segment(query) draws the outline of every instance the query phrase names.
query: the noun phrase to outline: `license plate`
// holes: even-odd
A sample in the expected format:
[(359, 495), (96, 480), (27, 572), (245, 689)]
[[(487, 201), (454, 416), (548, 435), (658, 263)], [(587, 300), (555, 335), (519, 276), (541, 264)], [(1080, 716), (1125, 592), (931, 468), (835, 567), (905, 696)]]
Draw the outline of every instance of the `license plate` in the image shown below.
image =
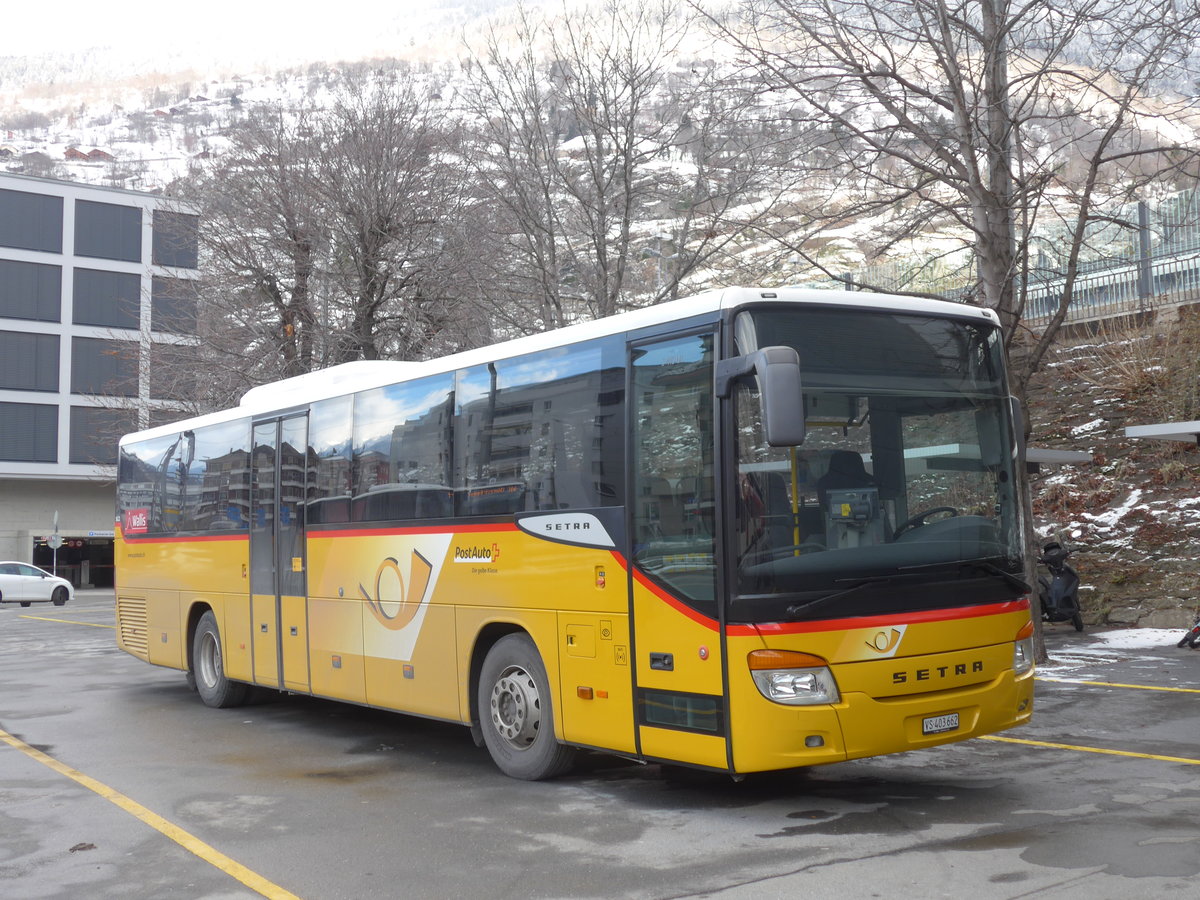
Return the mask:
[(959, 728), (959, 713), (953, 713), (951, 714), (928, 717), (923, 720), (922, 730), (924, 735), (930, 735), (953, 731)]

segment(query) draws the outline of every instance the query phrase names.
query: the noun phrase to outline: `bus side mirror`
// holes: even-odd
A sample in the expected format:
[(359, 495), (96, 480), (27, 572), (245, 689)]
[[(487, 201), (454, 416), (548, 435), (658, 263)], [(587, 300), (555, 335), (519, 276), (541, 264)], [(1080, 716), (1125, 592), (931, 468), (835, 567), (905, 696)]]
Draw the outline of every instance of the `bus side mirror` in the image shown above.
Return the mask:
[(715, 369), (717, 396), (728, 398), (733, 382), (750, 375), (755, 375), (760, 395), (764, 435), (769, 446), (797, 446), (803, 443), (805, 438), (804, 402), (798, 353), (794, 348), (773, 345), (739, 357), (719, 361)]

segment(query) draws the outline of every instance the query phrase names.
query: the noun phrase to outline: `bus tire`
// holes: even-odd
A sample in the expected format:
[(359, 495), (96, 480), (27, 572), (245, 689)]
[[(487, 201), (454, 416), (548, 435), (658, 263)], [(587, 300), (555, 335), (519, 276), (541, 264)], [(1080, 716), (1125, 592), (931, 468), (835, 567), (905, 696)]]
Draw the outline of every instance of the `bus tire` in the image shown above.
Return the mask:
[(220, 636), (215, 616), (211, 611), (206, 611), (197, 624), (193, 637), (192, 670), (195, 679), (196, 689), (205, 705), (214, 708), (227, 708), (242, 705), (247, 697), (248, 685), (228, 679), (224, 673)]
[(55, 588), (52, 594), (52, 603), (56, 606), (61, 606), (65, 605), (68, 599), (68, 593), (66, 588), (60, 586), (60, 587)]
[(535, 645), (526, 634), (511, 634), (503, 637), (490, 649), (484, 661), (480, 676), (477, 696), (480, 725), (488, 751), (501, 771), (514, 778), (531, 781), (551, 778), (570, 770), (576, 750), (558, 742), (555, 736), (551, 691), (546, 671)]

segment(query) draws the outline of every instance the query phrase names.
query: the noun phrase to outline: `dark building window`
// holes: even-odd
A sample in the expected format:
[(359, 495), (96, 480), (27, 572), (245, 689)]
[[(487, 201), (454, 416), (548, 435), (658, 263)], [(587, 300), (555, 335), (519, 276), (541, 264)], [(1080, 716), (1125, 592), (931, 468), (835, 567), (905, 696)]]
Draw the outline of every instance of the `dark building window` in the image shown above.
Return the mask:
[(0, 331), (0, 388), (14, 390), (46, 391), (53, 392), (58, 390), (59, 348), (59, 336), (5, 331)]
[(80, 200), (75, 203), (75, 255), (140, 263), (142, 258), (141, 239), (141, 208), (135, 207)]
[(72, 406), (70, 415), (69, 462), (75, 464), (111, 465), (117, 462), (119, 439), (124, 434), (136, 430), (136, 411), (130, 410)]
[(63, 198), (9, 190), (0, 190), (0, 246), (55, 253), (62, 253), (63, 209)]
[[(197, 348), (193, 346), (162, 343), (155, 343), (150, 346), (149, 389), (151, 399), (182, 401), (194, 395), (201, 366), (197, 358)], [(181, 417), (177, 415), (165, 421), (172, 421)]]
[(0, 317), (52, 322), (59, 322), (61, 317), (61, 266), (0, 259)]
[(58, 421), (58, 408), (52, 405), (0, 402), (0, 460), (18, 462), (57, 462)]
[(131, 342), (77, 337), (72, 339), (72, 365), (71, 392), (79, 394), (105, 394), (117, 396), (137, 396), (137, 359), (138, 344)]
[(130, 329), (138, 329), (141, 283), (140, 277), (134, 274), (78, 268), (74, 270), (73, 311), (73, 322), (82, 324)]
[(153, 407), (149, 411), (147, 428), (153, 428), (179, 421), (189, 416), (189, 412), (183, 409), (158, 407)]
[(152, 228), (153, 232), (152, 257), (154, 265), (188, 268), (196, 268), (198, 264), (198, 216), (158, 209), (153, 212)]
[(195, 334), (196, 330), (198, 294), (196, 284), (193, 280), (155, 276), (152, 280), (152, 314), (151, 327), (153, 331), (180, 334)]

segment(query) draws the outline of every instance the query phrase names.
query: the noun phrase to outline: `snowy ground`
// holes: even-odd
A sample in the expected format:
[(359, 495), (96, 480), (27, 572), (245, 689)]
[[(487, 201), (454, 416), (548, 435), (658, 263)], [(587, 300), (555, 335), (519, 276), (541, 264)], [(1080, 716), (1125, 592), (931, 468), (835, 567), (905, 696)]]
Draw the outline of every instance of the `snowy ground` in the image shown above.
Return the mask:
[(1050, 662), (1037, 668), (1037, 675), (1043, 679), (1067, 682), (1109, 681), (1108, 669), (1112, 664), (1141, 661), (1160, 672), (1159, 682), (1187, 682), (1193, 684), (1200, 682), (1200, 650), (1181, 649), (1176, 646), (1185, 631), (1178, 629), (1137, 628), (1076, 633), (1068, 627), (1047, 627), (1046, 639)]

